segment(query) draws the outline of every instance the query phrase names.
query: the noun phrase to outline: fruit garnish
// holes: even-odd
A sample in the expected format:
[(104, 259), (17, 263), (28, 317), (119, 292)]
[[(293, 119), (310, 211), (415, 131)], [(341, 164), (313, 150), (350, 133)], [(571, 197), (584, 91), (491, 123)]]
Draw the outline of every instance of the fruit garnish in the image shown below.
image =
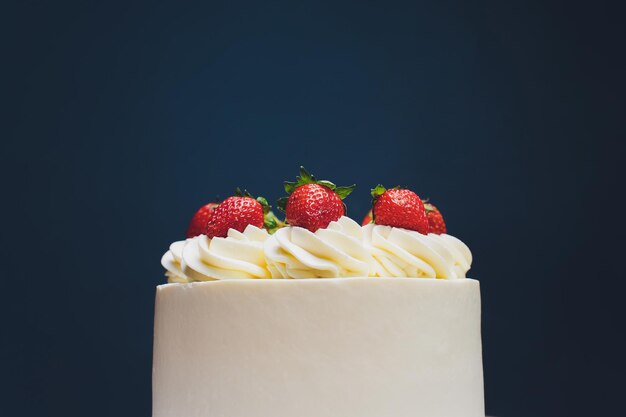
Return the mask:
[(426, 200), (422, 200), (425, 209), (428, 220), (429, 226), (429, 232), (436, 234), (443, 234), (447, 233), (446, 226), (442, 215), (436, 206)]
[(205, 234), (208, 221), (212, 213), (219, 204), (220, 203), (214, 202), (210, 202), (200, 208), (194, 215), (191, 220), (186, 233), (186, 238), (191, 238), (203, 234)]
[(387, 189), (380, 184), (370, 191), (373, 198), (372, 206), (373, 220), (375, 224), (384, 225), (403, 228), (416, 231), (423, 234), (428, 234), (429, 230), (429, 225), (428, 220), (424, 206), (419, 196), (412, 191), (405, 188), (396, 187), (391, 189)]
[(364, 226), (373, 222), (372, 214), (372, 210), (370, 209), (363, 219), (361, 225)]
[(336, 221), (346, 213), (346, 207), (342, 200), (348, 196), (354, 189), (356, 185), (346, 186), (337, 186), (328, 180), (318, 180), (301, 165), (300, 173), (295, 182), (285, 182), (284, 187), (288, 196), (278, 199), (277, 207), (286, 213), (286, 220), (289, 225), (302, 227), (314, 232), (321, 228), (326, 228), (332, 221)]
[(270, 207), (265, 198), (261, 197), (253, 198), (249, 192), (240, 190), (238, 187), (234, 196), (229, 197), (216, 207), (208, 220), (205, 233), (209, 238), (218, 237), (226, 237), (229, 229), (234, 229), (242, 233), (248, 225), (253, 225), (259, 228), (263, 228), (265, 224), (265, 215), (270, 213)]

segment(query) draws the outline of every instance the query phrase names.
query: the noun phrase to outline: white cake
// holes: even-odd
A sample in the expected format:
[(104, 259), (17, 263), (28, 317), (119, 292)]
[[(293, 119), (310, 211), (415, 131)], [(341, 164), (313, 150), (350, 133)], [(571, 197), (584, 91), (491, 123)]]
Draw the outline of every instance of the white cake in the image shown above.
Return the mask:
[(153, 383), (153, 417), (484, 417), (479, 282), (465, 278), (473, 257), (464, 242), (445, 233), (427, 233), (386, 225), (370, 224), (363, 226), (344, 216), (313, 232), (303, 227), (287, 226), (270, 235), (266, 230), (250, 224), (240, 231), (230, 228), (225, 236), (211, 238), (201, 235), (172, 244), (161, 260), (170, 283), (158, 287), (156, 301)]
[(237, 279), (162, 285), (157, 288), (154, 345), (153, 391), (153, 417), (484, 417), (479, 282), (469, 279), (367, 278), (293, 279)]

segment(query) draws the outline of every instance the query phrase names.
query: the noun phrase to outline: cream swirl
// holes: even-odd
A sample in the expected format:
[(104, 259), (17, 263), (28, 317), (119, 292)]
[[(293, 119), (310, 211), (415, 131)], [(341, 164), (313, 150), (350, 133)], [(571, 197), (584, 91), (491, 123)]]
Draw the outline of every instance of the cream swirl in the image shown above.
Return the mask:
[(464, 278), (471, 265), (472, 255), (468, 247), (458, 239), (449, 235), (423, 234), (405, 229), (371, 224), (362, 227), (348, 217), (344, 217), (313, 233), (301, 227), (284, 227), (271, 236), (265, 230), (249, 225), (242, 233), (230, 228), (227, 238), (208, 238), (204, 235), (183, 241), (173, 242), (161, 261), (170, 283), (227, 279), (256, 278), (299, 278), (370, 277), (424, 277), (450, 279)]
[(227, 237), (223, 238), (217, 237), (210, 239), (203, 234), (187, 241), (182, 253), (182, 270), (189, 280), (199, 281), (250, 278), (269, 278), (270, 274), (267, 268), (263, 252), (263, 243), (269, 236), (266, 230), (248, 224), (244, 231), (240, 232), (234, 229), (229, 229)]
[(266, 241), (264, 249), (268, 267), (273, 278), (323, 278), (368, 276), (372, 262), (371, 257), (363, 243), (363, 229), (351, 219), (344, 216), (338, 220), (330, 223), (326, 229), (320, 229), (313, 233), (306, 229), (299, 227), (286, 227), (279, 230)]
[(391, 277), (419, 277), (453, 279), (464, 278), (471, 265), (472, 257), (470, 250), (465, 244), (455, 237), (445, 234), (440, 235), (432, 234), (425, 235), (415, 231), (379, 225), (369, 224), (363, 228), (366, 245), (374, 259), (374, 263), (370, 276)]
[(189, 282), (183, 271), (181, 266), (183, 249), (187, 241), (176, 241), (170, 245), (169, 250), (162, 256), (161, 263), (166, 270), (165, 274), (168, 279), (168, 283), (184, 283)]

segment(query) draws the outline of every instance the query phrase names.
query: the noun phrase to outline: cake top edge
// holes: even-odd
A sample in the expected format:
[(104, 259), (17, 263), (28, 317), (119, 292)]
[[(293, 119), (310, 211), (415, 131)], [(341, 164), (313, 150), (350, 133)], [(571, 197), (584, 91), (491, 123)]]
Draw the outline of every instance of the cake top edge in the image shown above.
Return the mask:
[(369, 277), (464, 279), (472, 263), (472, 253), (460, 239), (448, 234), (443, 216), (435, 205), (407, 188), (398, 186), (388, 189), (380, 184), (371, 189), (372, 207), (360, 224), (346, 216), (345, 198), (353, 192), (355, 185), (338, 186), (327, 180), (319, 180), (302, 167), (295, 181), (283, 183), (286, 196), (278, 200), (277, 206), (284, 214), (284, 220), (277, 217), (264, 197), (254, 197), (248, 192), (237, 188), (233, 195), (220, 202), (210, 202), (202, 206), (194, 215), (187, 230), (186, 239), (174, 242), (161, 259), (169, 283), (183, 283), (219, 280), (254, 279), (350, 278)]
[(427, 286), (438, 285), (475, 285), (479, 287), (480, 283), (477, 279), (467, 278), (460, 280), (450, 280), (431, 278), (416, 279), (415, 277), (349, 277), (347, 278), (305, 279), (286, 279), (282, 280), (250, 279), (243, 278), (239, 279), (204, 281), (200, 281), (184, 283), (169, 283), (161, 284), (156, 287), (158, 291), (163, 291), (172, 288), (186, 288), (190, 289), (199, 287), (212, 286), (276, 286), (280, 285), (289, 286), (305, 286), (314, 285), (339, 286), (344, 285), (349, 286), (365, 284), (368, 285), (423, 285)]

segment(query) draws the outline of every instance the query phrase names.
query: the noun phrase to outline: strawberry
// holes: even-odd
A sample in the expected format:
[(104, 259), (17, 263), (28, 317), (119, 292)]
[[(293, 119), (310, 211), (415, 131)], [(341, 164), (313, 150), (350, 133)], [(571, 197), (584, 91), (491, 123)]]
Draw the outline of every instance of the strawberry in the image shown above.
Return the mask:
[(447, 232), (446, 226), (442, 215), (435, 205), (430, 203), (426, 200), (423, 200), (424, 206), (428, 220), (429, 226), (429, 233), (442, 234), (448, 233)]
[(318, 180), (303, 167), (300, 167), (300, 174), (295, 182), (284, 182), (284, 188), (289, 196), (278, 199), (278, 207), (286, 213), (286, 221), (291, 225), (305, 228), (312, 232), (321, 228), (325, 228), (333, 221), (337, 220), (346, 213), (345, 205), (342, 200), (352, 192), (356, 185), (340, 187), (326, 180)]
[(364, 226), (370, 223), (372, 223), (372, 210), (370, 209), (369, 211), (364, 217), (361, 225)]
[(388, 190), (381, 185), (377, 185), (371, 192), (373, 199), (373, 215), (374, 223), (381, 225), (385, 225), (413, 230), (426, 235), (429, 231), (429, 224), (425, 209), (421, 199), (413, 192), (407, 189), (397, 187)]
[(186, 235), (187, 238), (191, 238), (205, 233), (208, 220), (214, 210), (220, 203), (211, 202), (201, 207), (192, 218), (187, 230)]
[(235, 196), (229, 197), (216, 207), (208, 220), (206, 228), (206, 234), (209, 238), (218, 237), (226, 237), (229, 229), (234, 229), (241, 232), (250, 224), (260, 228), (264, 227), (265, 219), (265, 215), (269, 213), (269, 206), (265, 198), (261, 197), (255, 199), (246, 191), (242, 192), (237, 188)]

